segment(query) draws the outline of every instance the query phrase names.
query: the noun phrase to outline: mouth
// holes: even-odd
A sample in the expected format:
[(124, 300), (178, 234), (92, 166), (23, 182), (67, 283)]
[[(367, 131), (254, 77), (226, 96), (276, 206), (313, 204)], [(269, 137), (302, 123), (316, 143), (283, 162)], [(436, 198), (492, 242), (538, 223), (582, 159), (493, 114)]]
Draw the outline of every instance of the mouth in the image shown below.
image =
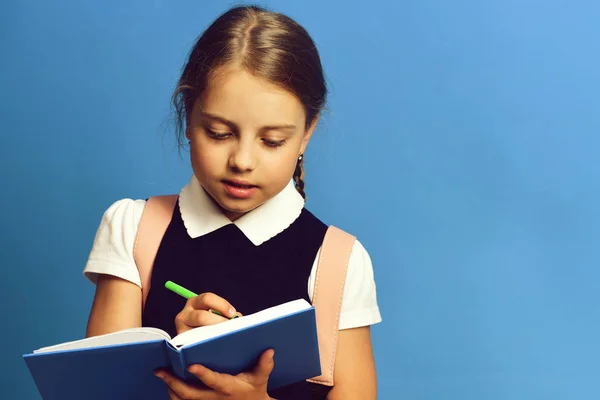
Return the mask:
[(256, 192), (258, 188), (257, 186), (245, 181), (241, 181), (223, 180), (224, 189), (229, 196), (236, 199), (248, 199), (252, 197)]
[(248, 182), (243, 181), (223, 180), (223, 184), (224, 183), (229, 186), (242, 189), (250, 189), (258, 187)]

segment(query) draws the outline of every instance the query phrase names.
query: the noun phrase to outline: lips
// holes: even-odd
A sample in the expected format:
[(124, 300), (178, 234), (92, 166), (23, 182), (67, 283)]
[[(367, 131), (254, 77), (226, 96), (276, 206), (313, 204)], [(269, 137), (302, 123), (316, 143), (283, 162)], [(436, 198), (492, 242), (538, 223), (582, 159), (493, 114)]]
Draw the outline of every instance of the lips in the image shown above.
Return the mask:
[(255, 194), (257, 190), (257, 186), (245, 181), (237, 181), (223, 180), (224, 189), (229, 196), (236, 199), (249, 199)]
[(253, 185), (249, 183), (238, 181), (224, 180), (223, 182), (231, 186), (244, 189), (249, 189), (257, 187), (256, 185)]

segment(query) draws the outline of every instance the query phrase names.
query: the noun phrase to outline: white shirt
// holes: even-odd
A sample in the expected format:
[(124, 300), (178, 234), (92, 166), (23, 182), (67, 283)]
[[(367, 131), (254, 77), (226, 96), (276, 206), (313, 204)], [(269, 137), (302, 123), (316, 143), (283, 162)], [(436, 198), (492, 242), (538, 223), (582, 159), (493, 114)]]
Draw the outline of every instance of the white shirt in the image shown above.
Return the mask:
[[(304, 206), (304, 200), (296, 190), (292, 181), (277, 195), (260, 206), (232, 222), (221, 211), (208, 196), (196, 178), (193, 175), (191, 181), (181, 189), (179, 201), (180, 212), (188, 235), (193, 239), (210, 233), (228, 224), (235, 224), (240, 230), (254, 245), (258, 246), (282, 232), (298, 218)], [(106, 274), (115, 276), (131, 282), (141, 287), (141, 279), (133, 257), (133, 248), (138, 226), (146, 200), (121, 199), (112, 204), (105, 212), (95, 238), (93, 246), (83, 273), (91, 281), (95, 284), (98, 274)], [(339, 330), (375, 324), (382, 321), (376, 297), (376, 288), (371, 260), (367, 252), (360, 242), (356, 239), (349, 261), (343, 297)], [(314, 287), (314, 280), (319, 258), (320, 249), (315, 258), (307, 284), (308, 298), (312, 299)]]

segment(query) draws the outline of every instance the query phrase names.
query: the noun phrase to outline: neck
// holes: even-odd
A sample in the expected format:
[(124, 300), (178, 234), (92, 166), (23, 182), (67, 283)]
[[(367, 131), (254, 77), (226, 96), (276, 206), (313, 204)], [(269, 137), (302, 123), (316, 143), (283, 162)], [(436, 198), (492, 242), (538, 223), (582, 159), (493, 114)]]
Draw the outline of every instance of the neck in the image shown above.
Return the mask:
[(226, 210), (221, 207), (217, 204), (221, 210), (224, 215), (231, 221), (233, 222), (244, 215), (246, 213), (231, 212), (233, 211)]

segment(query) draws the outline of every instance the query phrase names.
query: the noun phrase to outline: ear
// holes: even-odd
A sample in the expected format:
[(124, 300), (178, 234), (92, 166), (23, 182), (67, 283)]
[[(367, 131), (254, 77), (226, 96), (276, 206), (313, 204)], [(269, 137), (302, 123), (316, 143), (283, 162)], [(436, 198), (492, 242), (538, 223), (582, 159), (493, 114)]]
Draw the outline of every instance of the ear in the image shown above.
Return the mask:
[(319, 115), (315, 116), (315, 117), (310, 125), (304, 134), (301, 145), (301, 149), (300, 154), (304, 154), (306, 150), (306, 148), (308, 144), (317, 125), (319, 119)]

